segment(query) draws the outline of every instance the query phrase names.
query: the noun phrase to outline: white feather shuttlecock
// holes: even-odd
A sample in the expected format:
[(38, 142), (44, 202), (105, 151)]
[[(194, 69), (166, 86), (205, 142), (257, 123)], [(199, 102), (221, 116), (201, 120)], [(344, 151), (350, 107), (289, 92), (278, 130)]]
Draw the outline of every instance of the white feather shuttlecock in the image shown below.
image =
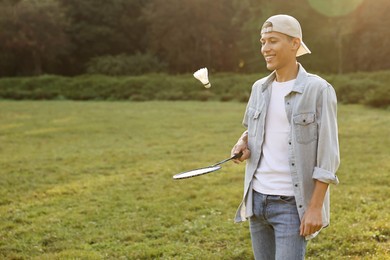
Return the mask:
[(201, 81), (205, 88), (209, 88), (211, 87), (211, 83), (209, 82), (208, 75), (208, 69), (206, 68), (202, 68), (198, 70), (193, 74), (194, 77), (200, 81)]

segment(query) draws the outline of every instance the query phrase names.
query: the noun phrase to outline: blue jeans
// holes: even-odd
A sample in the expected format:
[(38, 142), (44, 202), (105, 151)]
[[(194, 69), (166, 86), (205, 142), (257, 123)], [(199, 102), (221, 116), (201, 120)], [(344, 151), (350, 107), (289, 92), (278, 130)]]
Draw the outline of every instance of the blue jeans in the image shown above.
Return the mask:
[(299, 260), (304, 259), (306, 248), (306, 241), (304, 237), (300, 235), (300, 221), (296, 206), (295, 198), (290, 196), (266, 195), (254, 191), (253, 205), (254, 215), (250, 219), (250, 228), (253, 252), (256, 260), (270, 260), (274, 259), (279, 260)]

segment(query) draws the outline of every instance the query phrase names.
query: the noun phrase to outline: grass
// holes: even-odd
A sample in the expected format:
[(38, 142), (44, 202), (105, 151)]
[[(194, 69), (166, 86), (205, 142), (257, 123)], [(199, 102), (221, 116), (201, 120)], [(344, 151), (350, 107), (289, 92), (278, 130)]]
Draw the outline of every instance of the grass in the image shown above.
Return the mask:
[[(252, 259), (248, 223), (234, 224), (233, 217), (242, 195), (244, 165), (225, 164), (221, 170), (213, 174), (187, 180), (173, 181), (172, 175), (181, 171), (211, 164), (229, 156), (231, 147), (243, 130), (240, 124), (245, 107), (245, 103), (199, 102), (90, 102), (50, 101), (31, 102), (0, 101), (0, 259)], [(390, 259), (390, 156), (389, 147), (390, 111), (376, 110), (357, 105), (340, 105), (339, 110), (340, 137), (342, 164), (338, 173), (341, 184), (332, 187), (332, 224), (320, 236), (309, 243), (307, 259)]]

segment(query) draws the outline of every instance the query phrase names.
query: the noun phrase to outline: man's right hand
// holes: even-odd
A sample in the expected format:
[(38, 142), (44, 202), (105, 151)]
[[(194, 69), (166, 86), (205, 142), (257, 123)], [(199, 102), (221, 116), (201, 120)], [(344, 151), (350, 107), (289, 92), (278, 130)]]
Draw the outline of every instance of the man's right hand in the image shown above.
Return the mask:
[(247, 142), (246, 142), (240, 138), (236, 144), (232, 149), (231, 152), (231, 156), (235, 156), (234, 155), (239, 153), (242, 152), (243, 154), (240, 158), (234, 159), (233, 158), (233, 162), (237, 164), (244, 161), (250, 157), (250, 150), (248, 149)]

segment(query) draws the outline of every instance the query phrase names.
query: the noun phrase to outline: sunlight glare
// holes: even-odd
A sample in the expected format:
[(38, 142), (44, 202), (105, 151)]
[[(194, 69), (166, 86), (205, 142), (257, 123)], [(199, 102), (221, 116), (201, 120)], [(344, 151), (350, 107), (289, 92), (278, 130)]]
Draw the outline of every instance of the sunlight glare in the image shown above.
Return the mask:
[(329, 17), (342, 16), (347, 15), (355, 10), (363, 1), (364, 0), (326, 0), (328, 1), (320, 0), (308, 0), (308, 2), (313, 9), (324, 15)]

